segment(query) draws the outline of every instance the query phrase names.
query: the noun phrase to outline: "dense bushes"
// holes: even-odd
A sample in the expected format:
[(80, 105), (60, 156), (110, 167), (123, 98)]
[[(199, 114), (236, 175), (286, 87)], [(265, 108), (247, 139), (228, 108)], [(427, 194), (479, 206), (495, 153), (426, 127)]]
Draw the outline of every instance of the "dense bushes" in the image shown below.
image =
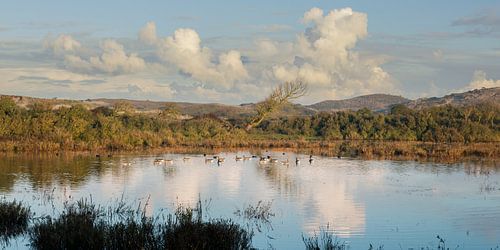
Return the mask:
[(317, 137), (324, 139), (347, 140), (356, 140), (361, 139), (370, 140), (415, 141), (438, 142), (459, 142), (463, 143), (500, 141), (500, 110), (496, 104), (485, 104), (477, 107), (455, 107), (449, 106), (437, 107), (421, 110), (412, 110), (402, 105), (393, 107), (389, 114), (375, 113), (365, 109), (353, 112), (322, 113), (305, 117), (284, 117), (264, 122), (259, 128), (262, 132), (283, 134), (292, 136)]
[(0, 101), (0, 146), (3, 151), (91, 150), (95, 149), (126, 150), (178, 146), (240, 146), (257, 145), (263, 140), (289, 139), (350, 140), (384, 140), (399, 141), (456, 142), (463, 143), (500, 141), (500, 111), (497, 104), (482, 105), (474, 107), (453, 107), (449, 106), (437, 107), (421, 110), (412, 110), (402, 106), (395, 106), (389, 114), (375, 113), (365, 109), (354, 112), (319, 113), (311, 116), (283, 117), (266, 120), (258, 127), (248, 133), (243, 128), (246, 121), (234, 118), (230, 121), (211, 115), (205, 115), (186, 120), (178, 120), (175, 115), (151, 114), (126, 112), (104, 107), (89, 110), (81, 105), (53, 109), (48, 105), (37, 103), (26, 109), (18, 106), (9, 97), (2, 97)]

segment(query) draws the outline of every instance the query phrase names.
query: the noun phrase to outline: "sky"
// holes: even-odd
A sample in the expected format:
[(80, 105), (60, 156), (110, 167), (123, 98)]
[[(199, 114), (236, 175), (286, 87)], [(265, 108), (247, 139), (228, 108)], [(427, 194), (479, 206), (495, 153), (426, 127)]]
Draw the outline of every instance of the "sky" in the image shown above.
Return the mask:
[(212, 102), (235, 104), (259, 101), (281, 82), (300, 80), (309, 84), (308, 94), (296, 101), (307, 104), (329, 99), (343, 99), (365, 94), (382, 93), (399, 95), (413, 99), (466, 91), (477, 88), (500, 86), (500, 1), (496, 0), (432, 0), (409, 1), (394, 0), (264, 1), (94, 1), (36, 1), (3, 1), (0, 10), (0, 94), (21, 95), (49, 98), (85, 99), (102, 97), (165, 101)]

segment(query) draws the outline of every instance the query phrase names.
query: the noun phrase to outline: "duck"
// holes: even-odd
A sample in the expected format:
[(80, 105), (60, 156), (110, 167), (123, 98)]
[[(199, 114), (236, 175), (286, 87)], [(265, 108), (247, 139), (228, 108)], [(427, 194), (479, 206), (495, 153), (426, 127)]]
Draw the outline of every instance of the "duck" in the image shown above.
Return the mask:
[(170, 164), (174, 162), (174, 160), (172, 159), (166, 159), (163, 161), (167, 164)]
[(278, 161), (278, 159), (273, 158), (269, 160), (271, 161), (269, 162), (273, 163), (277, 163)]
[(191, 159), (189, 157), (185, 157), (184, 156), (183, 161), (187, 161)]
[(217, 161), (221, 163), (225, 161), (225, 158), (221, 157), (217, 157)]
[(240, 157), (236, 155), (235, 160), (238, 161), (242, 161), (243, 159), (243, 157)]
[(244, 157), (242, 157), (244, 161), (250, 160), (252, 157), (249, 157), (248, 155), (248, 157), (244, 155), (242, 156)]
[(215, 160), (213, 158), (205, 158), (205, 163), (211, 163)]

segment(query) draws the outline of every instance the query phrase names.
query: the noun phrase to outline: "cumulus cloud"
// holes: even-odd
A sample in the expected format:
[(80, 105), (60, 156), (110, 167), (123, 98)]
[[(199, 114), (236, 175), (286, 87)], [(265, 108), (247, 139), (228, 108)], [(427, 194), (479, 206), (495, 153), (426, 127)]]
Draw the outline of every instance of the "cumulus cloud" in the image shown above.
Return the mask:
[(140, 41), (149, 45), (152, 45), (156, 43), (157, 41), (156, 29), (156, 25), (155, 22), (148, 22), (139, 32), (139, 39)]
[(54, 55), (64, 55), (64, 54), (77, 52), (81, 47), (81, 43), (74, 39), (72, 36), (64, 34), (60, 34), (56, 39), (52, 39), (48, 37), (44, 40), (44, 44), (43, 45), (46, 50), (50, 50)]
[[(272, 73), (277, 81), (288, 81), (296, 79), (301, 79), (311, 84), (310, 99), (323, 98), (335, 98), (346, 97), (359, 94), (366, 94), (375, 92), (394, 91), (394, 81), (390, 75), (381, 68), (377, 61), (362, 57), (359, 53), (352, 50), (359, 40), (367, 37), (367, 14), (356, 12), (349, 8), (333, 10), (326, 14), (320, 8), (313, 8), (304, 14), (302, 20), (304, 24), (310, 25), (303, 33), (298, 35), (297, 41), (293, 45), (292, 52), (284, 52), (290, 56), (286, 62), (273, 65)], [(271, 53), (276, 54), (279, 47), (268, 41), (262, 41), (259, 45)]]
[(472, 80), (463, 90), (471, 90), (476, 89), (487, 88), (500, 87), (500, 80), (487, 79), (487, 76), (485, 72), (480, 70), (476, 70), (473, 75), (473, 79)]
[(89, 62), (94, 68), (102, 72), (109, 73), (127, 73), (136, 72), (141, 70), (145, 68), (145, 64), (144, 60), (133, 53), (127, 55), (122, 44), (110, 39), (104, 41), (101, 45), (102, 52), (101, 56), (97, 57), (90, 57)]
[(240, 52), (235, 50), (231, 50), (216, 57), (210, 48), (201, 45), (201, 39), (195, 30), (186, 28), (177, 29), (172, 36), (161, 39), (156, 38), (155, 26), (150, 22), (144, 26), (139, 34), (140, 40), (150, 44), (156, 43), (158, 56), (161, 60), (178, 68), (182, 74), (190, 77), (201, 82), (207, 83), (217, 88), (229, 89), (233, 87), (236, 82), (246, 79), (248, 77), (248, 73), (242, 61)]
[(89, 73), (98, 73), (117, 74), (137, 72), (143, 70), (146, 66), (145, 61), (136, 54), (133, 53), (129, 54), (126, 53), (123, 45), (111, 39), (107, 39), (100, 44), (101, 52), (100, 56), (91, 56), (87, 58), (83, 57), (79, 52), (82, 48), (82, 44), (69, 35), (62, 34), (54, 40), (47, 39), (44, 43), (44, 47), (53, 53), (54, 56), (64, 58), (64, 65), (67, 69), (78, 72)]

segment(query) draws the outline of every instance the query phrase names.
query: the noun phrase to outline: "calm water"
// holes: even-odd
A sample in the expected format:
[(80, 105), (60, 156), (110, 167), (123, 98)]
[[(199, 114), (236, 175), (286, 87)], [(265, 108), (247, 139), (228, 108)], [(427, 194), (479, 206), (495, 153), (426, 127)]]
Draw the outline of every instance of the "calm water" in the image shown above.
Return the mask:
[[(469, 164), (448, 165), (410, 162), (370, 161), (316, 157), (311, 165), (307, 160), (308, 156), (277, 152), (268, 152), (281, 160), (290, 159), (290, 165), (274, 164), (260, 165), (257, 159), (236, 162), (234, 153), (218, 154), (227, 159), (220, 167), (215, 163), (206, 163), (203, 155), (185, 154), (176, 154), (121, 156), (99, 159), (88, 157), (45, 157), (5, 156), (0, 157), (0, 195), (8, 200), (17, 199), (31, 205), (38, 215), (60, 210), (63, 202), (91, 197), (97, 203), (108, 204), (123, 196), (128, 201), (138, 203), (149, 199), (148, 213), (153, 214), (165, 208), (171, 211), (179, 204), (195, 204), (199, 198), (206, 201), (210, 217), (227, 217), (243, 221), (233, 214), (236, 210), (261, 201), (272, 202), (272, 208), (275, 215), (272, 219), (272, 228), (265, 227), (254, 238), (255, 245), (260, 248), (266, 248), (270, 245), (278, 249), (303, 249), (302, 234), (311, 235), (327, 226), (343, 241), (347, 242), (352, 249), (367, 249), (370, 243), (376, 246), (383, 245), (385, 249), (402, 249), (437, 246), (436, 234), (442, 236), (453, 250), (458, 244), (461, 249), (490, 249), (500, 245), (500, 168), (493, 165)], [(174, 163), (159, 166), (152, 163), (156, 157), (174, 159)], [(25, 241), (12, 243), (11, 248), (24, 248)], [(295, 157), (303, 159), (299, 165), (295, 165)], [(250, 155), (250, 152), (238, 152), (238, 155)]]

